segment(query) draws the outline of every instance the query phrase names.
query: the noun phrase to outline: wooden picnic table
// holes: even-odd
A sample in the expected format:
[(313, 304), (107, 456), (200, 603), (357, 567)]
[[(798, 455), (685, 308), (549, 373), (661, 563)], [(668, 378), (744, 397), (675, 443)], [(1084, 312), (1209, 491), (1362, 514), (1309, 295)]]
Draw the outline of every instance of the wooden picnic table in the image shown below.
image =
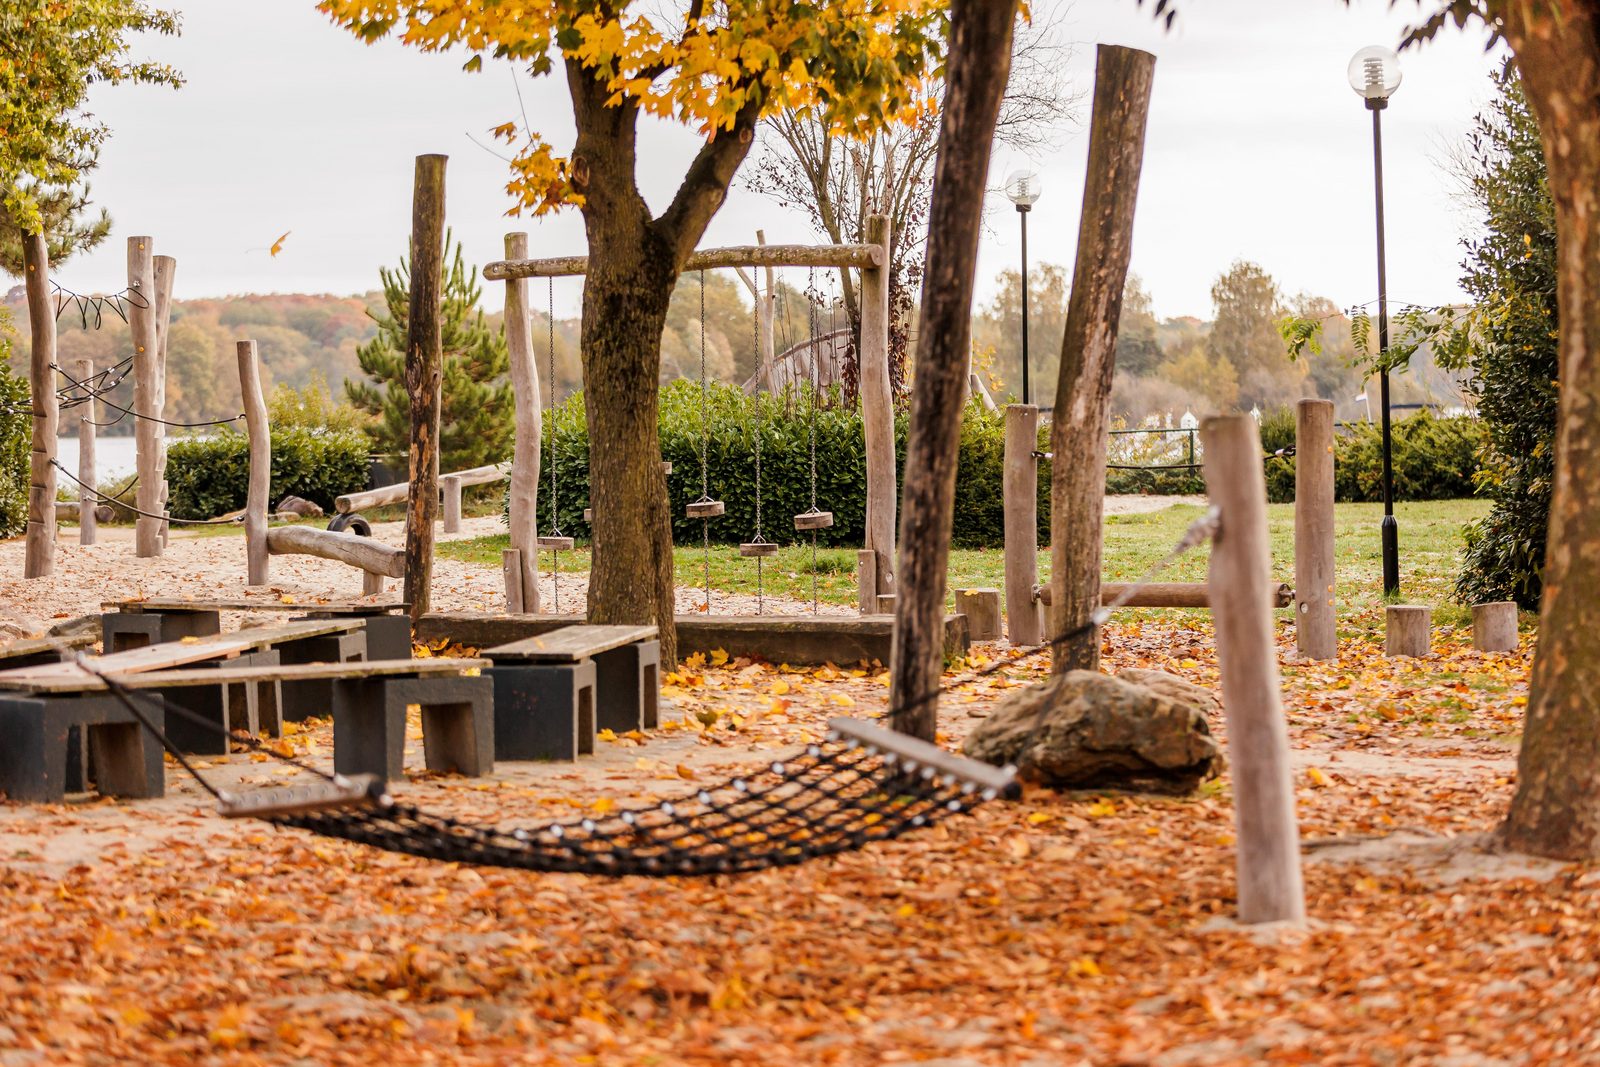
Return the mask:
[(494, 661), (537, 663), (574, 663), (627, 645), (657, 639), (658, 628), (650, 625), (572, 625), (543, 634), (483, 650), (482, 655)]

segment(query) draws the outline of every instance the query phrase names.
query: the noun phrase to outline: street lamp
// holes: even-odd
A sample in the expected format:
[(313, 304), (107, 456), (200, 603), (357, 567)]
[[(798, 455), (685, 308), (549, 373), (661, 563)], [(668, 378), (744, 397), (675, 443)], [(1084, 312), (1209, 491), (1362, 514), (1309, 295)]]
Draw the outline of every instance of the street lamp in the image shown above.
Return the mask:
[(1402, 79), (1396, 52), (1381, 46), (1369, 46), (1357, 52), (1351, 60), (1347, 71), (1350, 84), (1372, 113), (1378, 273), (1379, 363), (1382, 450), (1382, 489), (1384, 512), (1381, 528), (1383, 588), (1386, 597), (1399, 594), (1398, 531), (1393, 509), (1393, 475), (1389, 378), (1386, 360), (1388, 336), (1381, 129), (1381, 113)]
[(1042, 187), (1038, 173), (1027, 168), (1012, 172), (1006, 179), (1004, 186), (1005, 195), (1016, 205), (1021, 225), (1021, 290), (1022, 306), (1021, 361), (1022, 403), (1030, 404), (1029, 369), (1027, 228), (1026, 221), (1028, 213), (1041, 194)]

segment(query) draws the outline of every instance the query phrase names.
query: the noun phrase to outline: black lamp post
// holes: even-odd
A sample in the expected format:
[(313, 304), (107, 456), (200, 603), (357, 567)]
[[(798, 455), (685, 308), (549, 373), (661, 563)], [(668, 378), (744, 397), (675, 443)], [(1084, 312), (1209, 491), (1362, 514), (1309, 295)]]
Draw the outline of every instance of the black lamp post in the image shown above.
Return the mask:
[(1394, 512), (1390, 390), (1387, 364), (1388, 332), (1381, 128), (1381, 112), (1402, 80), (1397, 55), (1393, 50), (1380, 46), (1368, 46), (1355, 53), (1348, 68), (1350, 85), (1364, 100), (1372, 115), (1378, 274), (1379, 366), (1382, 454), (1382, 489), (1384, 512), (1381, 529), (1383, 588), (1386, 597), (1399, 594), (1398, 527)]
[(1038, 174), (1031, 170), (1017, 170), (1007, 177), (1004, 188), (1006, 194), (1018, 210), (1021, 229), (1021, 302), (1022, 321), (1021, 338), (1021, 373), (1022, 403), (1031, 404), (1029, 344), (1029, 305), (1027, 243), (1027, 216), (1042, 191)]

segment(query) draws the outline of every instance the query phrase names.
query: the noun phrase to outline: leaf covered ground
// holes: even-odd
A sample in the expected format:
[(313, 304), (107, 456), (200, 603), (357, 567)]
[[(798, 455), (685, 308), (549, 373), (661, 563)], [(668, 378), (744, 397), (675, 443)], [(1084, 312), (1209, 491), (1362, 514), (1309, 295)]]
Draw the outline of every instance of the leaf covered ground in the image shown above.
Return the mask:
[[(857, 854), (766, 874), (703, 880), (598, 879), (468, 868), (404, 858), (256, 824), (224, 823), (172, 767), (164, 801), (0, 808), (0, 1063), (485, 1064), (1135, 1064), (1292, 1063), (1465, 1064), (1595, 1062), (1600, 894), (1593, 871), (1484, 852), (1475, 836), (1493, 828), (1515, 785), (1514, 742), (1526, 689), (1529, 653), (1480, 655), (1460, 632), (1442, 631), (1427, 661), (1383, 660), (1373, 619), (1354, 616), (1337, 664), (1284, 666), (1312, 924), (1304, 931), (1245, 931), (1234, 924), (1233, 815), (1227, 777), (1184, 799), (1038, 791)], [(607, 739), (582, 765), (504, 765), (493, 780), (413, 776), (396, 791), (426, 807), (482, 819), (530, 821), (645, 802), (754, 765), (819, 734), (828, 716), (881, 712), (886, 688), (874, 664), (791, 669), (712, 655), (669, 677), (667, 729)], [(1215, 685), (1211, 634), (1199, 616), (1109, 626), (1107, 667), (1155, 666)], [(1004, 674), (957, 687), (942, 705), (942, 730), (954, 745), (1008, 687), (1025, 682), (1038, 666), (1022, 660)], [(283, 780), (274, 762), (243, 753), (206, 763), (229, 783)], [(284, 740), (299, 753), (326, 759), (332, 731), (316, 722)], [(973, 667), (1009, 652), (979, 647)]]

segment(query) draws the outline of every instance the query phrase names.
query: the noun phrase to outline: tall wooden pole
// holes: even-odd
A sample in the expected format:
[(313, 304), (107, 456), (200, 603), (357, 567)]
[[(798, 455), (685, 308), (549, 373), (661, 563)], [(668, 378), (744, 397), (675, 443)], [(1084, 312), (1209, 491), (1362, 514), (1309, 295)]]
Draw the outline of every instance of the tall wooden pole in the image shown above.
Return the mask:
[(51, 576), (54, 568), (56, 529), (55, 501), (56, 493), (55, 461), (58, 429), (58, 403), (55, 384), (56, 322), (49, 280), (48, 244), (41, 234), (24, 235), (25, 288), (31, 326), (30, 372), (31, 416), (31, 460), (25, 545), (24, 578)]
[(1002, 487), (1007, 637), (1014, 646), (1033, 646), (1044, 640), (1041, 606), (1034, 600), (1038, 575), (1037, 512), (1037, 473), (1038, 409), (1035, 405), (1013, 404), (1006, 407)]
[(1210, 559), (1209, 578), (1235, 802), (1239, 915), (1241, 922), (1304, 921), (1305, 909), (1287, 729), (1283, 713), (1271, 607), (1270, 543), (1266, 515), (1266, 493), (1258, 429), (1249, 415), (1208, 418), (1202, 427), (1207, 491), (1221, 516)]
[(996, 120), (1009, 69), (1016, 0), (952, 0), (946, 84), (930, 210), (918, 363), (913, 389), (911, 430), (904, 479), (891, 669), (891, 724), (894, 729), (932, 742), (936, 735), (938, 686), (943, 660), (943, 621), (963, 390), (969, 357), (970, 321), (983, 198)]
[(441, 314), (446, 155), (421, 155), (416, 158), (410, 259), (410, 290), (405, 378), (410, 399), (409, 481), (412, 486), (407, 514), (404, 580), (404, 596), (409, 604), (413, 621), (429, 609), (435, 532), (434, 523), (439, 509), (438, 486), (439, 419), (442, 376)]
[[(97, 401), (91, 396), (78, 406), (78, 463), (77, 478), (80, 483), (79, 502), (79, 546), (96, 545), (99, 498), (94, 490), (98, 486), (96, 466), (96, 439)], [(93, 359), (82, 358), (75, 361), (74, 379), (87, 383), (95, 374)]]
[[(156, 369), (155, 384), (155, 409), (164, 417), (165, 409), (168, 339), (177, 260), (170, 256), (153, 256), (153, 273), (155, 288)], [(160, 513), (168, 514), (169, 490), (167, 479), (166, 427), (158, 422), (155, 426), (156, 456), (156, 476), (159, 487)], [(170, 532), (170, 524), (163, 520), (159, 526), (162, 546), (164, 551)]]
[(1298, 654), (1310, 660), (1336, 660), (1334, 514), (1335, 484), (1334, 457), (1334, 405), (1330, 400), (1301, 399), (1296, 406), (1295, 489), (1295, 550), (1296, 642)]
[[(889, 273), (885, 254), (885, 265), (861, 269), (860, 316), (859, 387), (863, 417), (867, 472), (867, 495), (864, 548), (875, 552), (876, 595), (894, 594), (896, 505), (898, 494), (893, 406), (889, 370)], [(889, 250), (891, 243), (891, 222), (886, 215), (871, 215), (866, 222), (866, 241)]]
[[(161, 418), (156, 302), (152, 238), (147, 236), (129, 237), (127, 246), (128, 286), (132, 294), (128, 317), (133, 347), (134, 399), (133, 403), (138, 485), (135, 500), (137, 508), (151, 516), (162, 513), (159, 453), (162, 427), (152, 418)], [(161, 520), (141, 515), (135, 519), (135, 555), (144, 559), (162, 555)]]
[[(525, 278), (506, 281), (504, 320), (515, 406), (514, 445), (509, 498), (509, 525), (510, 543), (504, 567), (508, 611), (537, 613), (540, 609), (537, 575), (537, 500), (541, 466), (542, 409), (541, 394), (531, 330), (531, 314)], [(526, 259), (528, 251), (528, 234), (512, 233), (505, 236), (506, 259)]]
[(269, 504), (271, 456), (270, 429), (260, 377), (256, 341), (242, 340), (235, 344), (249, 452), (249, 475), (246, 506), (244, 518), (248, 584), (254, 586), (269, 582), (269, 553), (267, 543), (267, 511)]
[[(1106, 448), (1116, 335), (1128, 267), (1155, 57), (1135, 49), (1101, 45), (1098, 54), (1088, 160), (1073, 281), (1062, 349), (1051, 434), (1052, 454), (1072, 460), (1052, 463), (1051, 520), (1053, 602), (1050, 614), (1050, 636), (1064, 635), (1086, 625), (1100, 604)], [(1057, 671), (1099, 668), (1099, 633), (1091, 630), (1055, 647), (1054, 666)]]

